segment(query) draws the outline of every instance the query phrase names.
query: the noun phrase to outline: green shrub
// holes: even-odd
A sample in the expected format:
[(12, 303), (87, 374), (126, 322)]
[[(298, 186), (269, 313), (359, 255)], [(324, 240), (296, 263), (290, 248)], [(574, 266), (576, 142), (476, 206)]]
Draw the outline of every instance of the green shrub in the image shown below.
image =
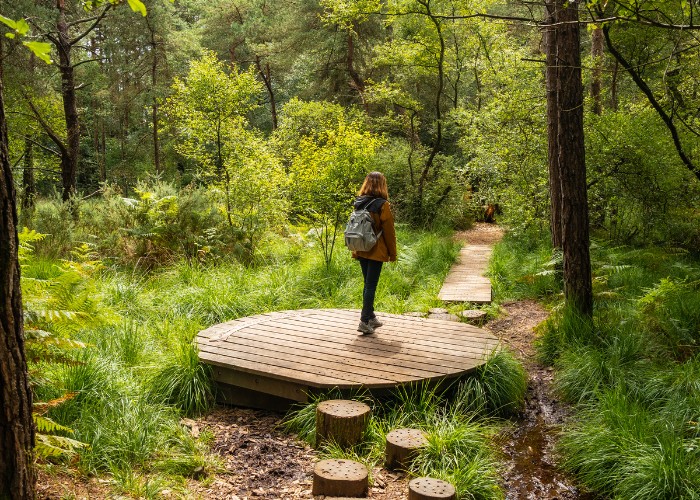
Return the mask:
[(151, 399), (171, 405), (179, 409), (186, 415), (198, 415), (210, 408), (214, 400), (212, 380), (209, 365), (199, 362), (198, 350), (193, 343), (184, 343), (180, 347), (174, 360), (163, 368), (151, 379), (149, 392)]
[(455, 399), (455, 409), (462, 413), (474, 412), (492, 416), (507, 417), (517, 414), (523, 407), (527, 390), (527, 375), (521, 363), (507, 350), (497, 350), (489, 356), (485, 363), (476, 368), (475, 375), (471, 376), (460, 382)]
[(504, 497), (501, 490), (496, 458), (491, 451), (487, 440), (491, 430), (479, 423), (453, 419), (449, 414), (435, 415), (435, 417), (426, 430), (428, 443), (419, 453), (411, 468), (411, 472), (418, 476), (427, 476), (446, 480), (456, 487), (458, 498), (475, 499), (499, 499)]
[(489, 264), (488, 275), (491, 279), (495, 298), (498, 302), (528, 298), (550, 300), (562, 289), (560, 274), (558, 270), (561, 264), (561, 255), (553, 253), (548, 232), (540, 230), (532, 229), (525, 233), (519, 234), (507, 233), (501, 241), (496, 244)]

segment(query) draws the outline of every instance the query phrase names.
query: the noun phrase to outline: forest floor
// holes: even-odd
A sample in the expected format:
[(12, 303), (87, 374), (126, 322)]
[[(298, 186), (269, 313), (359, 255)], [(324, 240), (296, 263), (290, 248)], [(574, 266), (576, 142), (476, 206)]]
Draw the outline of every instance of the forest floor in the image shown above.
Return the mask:
[[(198, 420), (182, 420), (195, 436), (205, 430), (212, 434), (211, 450), (218, 458), (219, 465), (216, 471), (203, 480), (189, 480), (186, 489), (193, 498), (240, 500), (256, 498), (279, 499), (311, 499), (312, 473), (317, 456), (315, 450), (280, 428), (283, 416), (277, 413), (239, 408), (218, 407)], [(587, 499), (556, 466), (552, 450), (557, 428), (566, 416), (566, 409), (551, 392), (552, 370), (537, 364), (533, 347), (536, 326), (547, 318), (549, 312), (535, 301), (520, 301), (501, 304), (501, 315), (483, 327), (500, 338), (523, 362), (529, 377), (526, 406), (521, 418), (502, 435), (501, 445), (505, 463), (503, 484), (507, 500), (554, 500)], [(71, 474), (65, 469), (52, 470), (43, 468), (39, 472), (38, 497), (44, 499), (77, 498), (129, 498), (113, 495), (110, 478), (86, 478)], [(405, 474), (387, 471), (378, 467), (372, 471), (374, 482), (368, 496), (374, 499), (397, 500), (406, 498), (408, 478)], [(458, 233), (455, 237), (473, 244), (493, 244), (502, 237), (502, 231), (496, 225), (478, 224), (472, 230)], [(159, 494), (164, 498), (180, 497), (180, 492), (165, 489)]]

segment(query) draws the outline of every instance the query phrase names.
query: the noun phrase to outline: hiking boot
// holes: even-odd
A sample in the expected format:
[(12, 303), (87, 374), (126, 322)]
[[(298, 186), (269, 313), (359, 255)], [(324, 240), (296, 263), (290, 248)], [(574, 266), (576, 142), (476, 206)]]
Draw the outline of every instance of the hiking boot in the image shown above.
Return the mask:
[(369, 320), (367, 324), (374, 329), (374, 328), (378, 328), (384, 325), (375, 317)]
[(374, 328), (370, 325), (371, 321), (370, 319), (370, 322), (366, 323), (361, 321), (359, 324), (357, 331), (361, 332), (363, 335), (367, 335), (375, 333)]

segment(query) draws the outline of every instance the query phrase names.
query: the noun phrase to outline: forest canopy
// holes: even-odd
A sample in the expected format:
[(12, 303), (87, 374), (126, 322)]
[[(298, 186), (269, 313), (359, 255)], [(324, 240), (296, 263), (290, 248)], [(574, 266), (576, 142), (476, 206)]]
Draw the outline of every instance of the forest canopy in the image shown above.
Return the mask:
[[(139, 184), (154, 178), (175, 188), (208, 190), (240, 244), (250, 249), (267, 228), (282, 227), (284, 218), (320, 222), (330, 206), (314, 193), (333, 185), (349, 196), (368, 169), (385, 170), (399, 219), (416, 225), (460, 225), (483, 217), (484, 207), (497, 206), (512, 227), (543, 226), (549, 222), (543, 35), (546, 31), (544, 11), (529, 4), (411, 0), (385, 2), (184, 0), (131, 2), (129, 8), (107, 2), (13, 2), (1, 14), (18, 22), (27, 42), (49, 44), (55, 64), (46, 65), (16, 40), (5, 40), (3, 60), (11, 162), (22, 200), (24, 224), (31, 225), (34, 201), (58, 195), (76, 204), (99, 191), (133, 199)], [(698, 242), (698, 157), (700, 153), (698, 46), (692, 16), (697, 7), (691, 3), (647, 2), (643, 4), (593, 3), (580, 11), (582, 67), (585, 89), (585, 131), (591, 225), (624, 242), (669, 241), (688, 246)], [(302, 172), (329, 168), (326, 182)]]

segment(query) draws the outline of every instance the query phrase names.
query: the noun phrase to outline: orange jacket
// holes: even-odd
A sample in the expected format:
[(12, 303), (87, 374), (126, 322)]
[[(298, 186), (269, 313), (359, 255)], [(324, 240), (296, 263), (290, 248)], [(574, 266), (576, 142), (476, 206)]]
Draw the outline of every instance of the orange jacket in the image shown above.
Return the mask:
[(396, 236), (394, 224), (394, 220), (389, 202), (385, 201), (381, 207), (380, 212), (370, 212), (374, 221), (374, 229), (377, 234), (382, 230), (382, 235), (378, 240), (376, 245), (370, 251), (358, 251), (352, 252), (352, 257), (355, 258), (361, 257), (373, 260), (385, 262), (396, 261), (397, 257), (397, 253)]

